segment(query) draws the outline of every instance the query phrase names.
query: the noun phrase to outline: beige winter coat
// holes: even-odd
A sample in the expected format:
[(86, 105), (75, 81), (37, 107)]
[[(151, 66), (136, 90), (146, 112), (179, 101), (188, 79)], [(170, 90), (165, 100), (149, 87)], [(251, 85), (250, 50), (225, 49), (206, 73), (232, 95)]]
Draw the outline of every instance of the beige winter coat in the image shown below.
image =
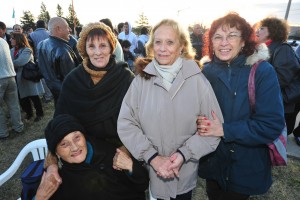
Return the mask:
[(186, 161), (182, 166), (179, 173), (179, 178), (164, 180), (158, 177), (152, 167), (149, 167), (150, 181), (151, 190), (154, 197), (164, 199), (175, 198), (176, 195), (185, 193), (193, 189), (196, 185), (197, 178), (198, 160), (203, 156), (215, 150), (220, 141), (220, 137), (202, 137), (197, 134), (196, 119), (198, 115), (204, 115), (212, 119), (211, 115), (211, 111), (215, 112), (222, 122), (223, 118), (216, 98), (210, 84), (201, 72), (196, 63), (192, 60), (185, 60), (184, 58), (182, 67), (168, 92), (163, 85), (162, 78), (158, 74), (152, 62), (144, 69), (145, 72), (154, 76), (150, 80), (146, 80), (138, 75), (133, 81), (123, 101), (118, 120), (118, 133), (120, 138), (124, 144), (136, 159), (146, 161), (157, 152), (163, 156), (170, 156), (179, 149), (184, 155)]

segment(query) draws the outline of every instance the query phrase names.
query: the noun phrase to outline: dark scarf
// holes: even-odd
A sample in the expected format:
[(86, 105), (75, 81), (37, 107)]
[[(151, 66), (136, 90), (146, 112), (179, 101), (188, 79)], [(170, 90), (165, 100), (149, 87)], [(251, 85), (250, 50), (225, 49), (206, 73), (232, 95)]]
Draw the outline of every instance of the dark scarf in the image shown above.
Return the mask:
[[(122, 62), (118, 63), (117, 64), (113, 56), (104, 71), (105, 73), (97, 83), (92, 79), (95, 74), (103, 71), (95, 71), (93, 67), (89, 66), (83, 66), (85, 62), (82, 64), (68, 75), (63, 83), (62, 90), (55, 111), (55, 116), (59, 114), (66, 113), (70, 114), (76, 117), (85, 128), (87, 135), (91, 135), (95, 137), (104, 139), (113, 138), (119, 140), (117, 132), (117, 120), (123, 98), (125, 95), (134, 77), (133, 73), (131, 73), (126, 64)], [(91, 74), (90, 70), (92, 70), (94, 75)], [(87, 64), (91, 66), (91, 63)]]

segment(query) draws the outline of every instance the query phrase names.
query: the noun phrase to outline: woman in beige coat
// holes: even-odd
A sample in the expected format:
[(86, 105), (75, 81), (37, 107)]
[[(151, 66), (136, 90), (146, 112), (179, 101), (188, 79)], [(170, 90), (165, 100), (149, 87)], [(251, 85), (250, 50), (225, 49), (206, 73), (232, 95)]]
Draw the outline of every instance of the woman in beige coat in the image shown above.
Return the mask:
[[(144, 160), (149, 165), (150, 182), (150, 186), (152, 194), (155, 198), (164, 199), (191, 199), (192, 193), (192, 189), (196, 186), (197, 176), (198, 162), (201, 157), (215, 150), (220, 141), (220, 137), (207, 137), (197, 135), (196, 119), (198, 115), (202, 114), (208, 117), (214, 123), (220, 123), (220, 121), (213, 120), (216, 115), (222, 120), (222, 115), (217, 100), (209, 83), (202, 73), (198, 65), (193, 59), (195, 54), (192, 48), (189, 36), (179, 25), (176, 21), (168, 19), (164, 19), (152, 29), (149, 42), (146, 47), (148, 59), (138, 60), (138, 64), (147, 63), (147, 65), (133, 81), (123, 101), (118, 120), (118, 133), (121, 140), (135, 158), (139, 160)], [(214, 109), (215, 113), (211, 113)]]

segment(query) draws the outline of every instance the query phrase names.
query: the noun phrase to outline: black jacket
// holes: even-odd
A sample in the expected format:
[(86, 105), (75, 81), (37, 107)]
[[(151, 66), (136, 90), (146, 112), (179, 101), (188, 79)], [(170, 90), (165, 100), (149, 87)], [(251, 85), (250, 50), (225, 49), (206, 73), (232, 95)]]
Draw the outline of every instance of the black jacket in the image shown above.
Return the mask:
[(51, 199), (80, 200), (84, 199), (87, 200), (145, 200), (145, 191), (148, 187), (149, 183), (148, 172), (144, 166), (133, 158), (133, 171), (131, 175), (124, 171), (119, 171), (112, 168), (113, 160), (116, 150), (110, 143), (90, 138), (92, 139), (89, 140), (93, 150), (93, 156), (90, 164), (85, 163), (75, 164), (67, 163), (63, 161), (62, 169), (59, 172), (63, 180), (58, 190), (52, 197)]
[(49, 38), (44, 40), (40, 42), (37, 48), (38, 50), (38, 61), (40, 68), (42, 74), (50, 90), (55, 90), (59, 92), (61, 89), (62, 83), (66, 75), (80, 63), (76, 55), (73, 50), (68, 43), (68, 41), (55, 37), (49, 35)]
[[(299, 70), (298, 65), (299, 67), (298, 61), (293, 50), (289, 45), (278, 42), (272, 42), (268, 47), (270, 51), (271, 56), (269, 60), (269, 61), (273, 66), (277, 74), (280, 86), (282, 90), (291, 83), (294, 78), (298, 74)], [(285, 113), (290, 113), (294, 112), (295, 103), (288, 103), (284, 102)]]

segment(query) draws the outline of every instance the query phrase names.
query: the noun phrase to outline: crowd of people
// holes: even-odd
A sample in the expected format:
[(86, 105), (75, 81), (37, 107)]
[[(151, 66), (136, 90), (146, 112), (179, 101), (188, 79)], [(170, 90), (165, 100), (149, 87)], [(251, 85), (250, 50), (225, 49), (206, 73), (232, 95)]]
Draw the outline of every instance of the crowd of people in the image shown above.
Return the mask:
[[(13, 131), (21, 134), (25, 126), (21, 120), (29, 120), (33, 117), (33, 106), (35, 110), (34, 122), (40, 121), (44, 115), (42, 99), (47, 103), (53, 99), (55, 112), (52, 119), (45, 128), (45, 135), (49, 151), (45, 163), (45, 171), (34, 199), (88, 199), (141, 200), (146, 199), (146, 189), (155, 199), (176, 200), (192, 200), (192, 190), (196, 187), (198, 176), (206, 180), (206, 192), (209, 200), (247, 200), (250, 196), (266, 193), (272, 185), (271, 163), (267, 145), (277, 138), (286, 125), (289, 134), (293, 133), (297, 144), (300, 145), (300, 124), (295, 128), (296, 117), (300, 109), (300, 102), (289, 102), (283, 97), (284, 90), (299, 73), (299, 64), (297, 58), (289, 55), (299, 54), (300, 48), (295, 51), (286, 44), (288, 33), (288, 25), (286, 21), (273, 17), (263, 19), (253, 26), (237, 13), (232, 12), (213, 21), (208, 30), (203, 30), (200, 24), (194, 24), (191, 34), (174, 19), (164, 19), (152, 27), (142, 27), (139, 33), (134, 33), (130, 22), (119, 23), (115, 29), (112, 22), (108, 17), (76, 29), (77, 35), (72, 36), (69, 25), (65, 19), (60, 17), (52, 17), (47, 24), (41, 19), (36, 22), (36, 29), (25, 35), (21, 25), (15, 23), (12, 34), (6, 33), (6, 24), (0, 22), (0, 75), (0, 140), (10, 137), (6, 121), (5, 104), (9, 113)], [(37, 62), (43, 78), (38, 82), (33, 82), (22, 77), (23, 66), (30, 61)], [(255, 113), (251, 108), (248, 87), (249, 75), (253, 64), (258, 64), (255, 80)], [(21, 110), (26, 113), (25, 119), (21, 118)]]

